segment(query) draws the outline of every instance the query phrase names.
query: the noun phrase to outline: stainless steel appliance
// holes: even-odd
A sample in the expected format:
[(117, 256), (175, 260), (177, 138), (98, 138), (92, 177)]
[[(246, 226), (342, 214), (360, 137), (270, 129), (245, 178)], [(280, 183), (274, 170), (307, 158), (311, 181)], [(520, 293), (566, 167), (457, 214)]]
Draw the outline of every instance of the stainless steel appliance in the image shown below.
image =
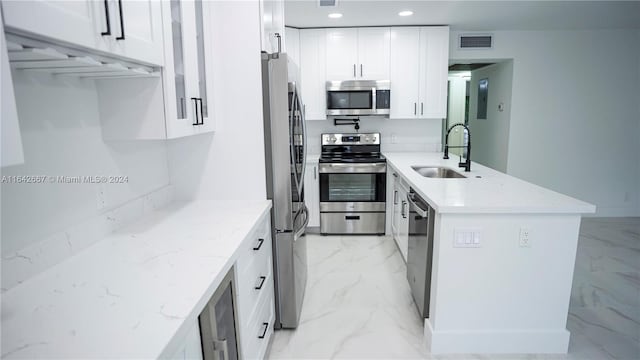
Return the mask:
[(286, 54), (282, 53), (268, 54), (262, 53), (263, 95), (267, 197), (273, 201), (272, 220), (272, 228), (276, 314), (275, 328), (294, 328), (298, 326), (307, 278), (307, 250), (306, 239), (302, 236), (308, 222), (308, 211), (304, 204), (304, 173), (306, 158), (306, 132), (302, 102), (299, 95), (299, 88), (294, 78), (288, 79), (288, 73), (295, 77), (298, 71), (289, 71), (294, 64), (289, 62)]
[(338, 116), (342, 117), (347, 116), (364, 116), (371, 115), (388, 117), (390, 113), (390, 82), (386, 80), (349, 80), (347, 81), (326, 81), (326, 88), (327, 97), (326, 102), (327, 107), (326, 114), (333, 117)]
[(369, 133), (367, 134), (322, 134), (322, 153), (319, 160), (320, 192), (320, 234), (385, 234), (386, 168), (386, 160), (380, 153), (380, 133)]
[(239, 335), (236, 325), (236, 316), (237, 312), (236, 305), (234, 301), (235, 296), (234, 273), (233, 268), (225, 277), (199, 316), (199, 322), (201, 335), (203, 355), (204, 360), (236, 360), (241, 358), (238, 352), (240, 347), (238, 343)]
[(421, 316), (425, 318), (429, 318), (429, 310), (431, 279), (432, 269), (434, 225), (435, 217), (435, 210), (428, 205), (412, 188), (406, 198), (409, 204), (409, 233), (407, 263), (407, 278), (410, 285), (414, 301), (418, 309)]

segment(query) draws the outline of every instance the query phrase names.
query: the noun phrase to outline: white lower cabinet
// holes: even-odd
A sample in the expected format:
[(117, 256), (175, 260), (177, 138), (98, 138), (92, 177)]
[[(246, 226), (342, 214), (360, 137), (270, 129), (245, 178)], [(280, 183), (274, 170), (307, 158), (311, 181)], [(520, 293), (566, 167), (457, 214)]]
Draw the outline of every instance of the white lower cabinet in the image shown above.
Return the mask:
[(309, 212), (309, 221), (308, 226), (313, 227), (319, 227), (320, 216), (319, 211), (319, 203), (320, 197), (318, 165), (317, 161), (312, 162), (307, 162), (304, 184), (304, 200)]
[(407, 197), (409, 191), (409, 187), (400, 174), (392, 170), (393, 172), (393, 183), (390, 187), (393, 191), (393, 196), (392, 217), (391, 221), (392, 225), (392, 235), (398, 246), (405, 262), (407, 261), (409, 228), (409, 207)]
[(240, 336), (240, 354), (243, 359), (264, 359), (274, 329), (275, 311), (274, 288), (270, 218), (268, 214), (260, 222), (255, 232), (246, 239), (236, 264), (236, 282), (238, 310), (238, 320), (237, 324)]

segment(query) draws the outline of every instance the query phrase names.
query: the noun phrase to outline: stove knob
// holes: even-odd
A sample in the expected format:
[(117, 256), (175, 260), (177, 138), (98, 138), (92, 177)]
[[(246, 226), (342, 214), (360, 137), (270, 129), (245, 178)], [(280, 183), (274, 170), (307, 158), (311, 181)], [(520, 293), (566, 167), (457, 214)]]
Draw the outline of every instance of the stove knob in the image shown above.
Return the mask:
[(365, 136), (364, 140), (365, 140), (366, 143), (369, 143), (370, 141), (370, 137), (369, 136)]
[(329, 138), (329, 141), (333, 143), (336, 143), (337, 139), (335, 136), (333, 136)]
[(371, 139), (372, 142), (376, 142), (376, 136), (373, 136)]

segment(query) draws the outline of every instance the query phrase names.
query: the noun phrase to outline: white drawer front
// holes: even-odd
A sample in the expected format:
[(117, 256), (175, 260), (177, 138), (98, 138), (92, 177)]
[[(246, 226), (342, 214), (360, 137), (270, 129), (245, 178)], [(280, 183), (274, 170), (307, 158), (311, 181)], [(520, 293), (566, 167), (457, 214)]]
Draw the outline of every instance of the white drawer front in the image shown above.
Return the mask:
[(240, 320), (243, 325), (247, 324), (254, 318), (256, 310), (263, 297), (268, 296), (273, 296), (273, 287), (274, 283), (271, 257), (267, 257), (257, 272), (240, 276), (237, 283), (238, 293), (238, 303), (240, 311), (242, 315)]
[(273, 329), (275, 317), (275, 309), (273, 287), (269, 292), (264, 294), (259, 300), (259, 304), (248, 325), (242, 328), (242, 336), (244, 356), (247, 359), (263, 359), (265, 355), (268, 344), (273, 333)]
[(266, 258), (272, 256), (271, 245), (270, 217), (268, 216), (261, 220), (260, 224), (255, 232), (251, 234), (242, 246), (241, 252), (237, 262), (236, 269), (241, 276), (247, 274), (256, 272), (261, 265), (260, 259)]

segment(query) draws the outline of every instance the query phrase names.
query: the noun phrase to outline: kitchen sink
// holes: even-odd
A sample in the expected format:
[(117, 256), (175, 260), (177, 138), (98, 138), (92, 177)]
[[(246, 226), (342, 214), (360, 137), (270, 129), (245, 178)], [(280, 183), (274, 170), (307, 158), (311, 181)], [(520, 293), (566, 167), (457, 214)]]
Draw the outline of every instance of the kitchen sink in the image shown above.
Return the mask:
[(424, 177), (435, 178), (465, 178), (467, 177), (449, 168), (442, 167), (424, 166), (412, 166), (412, 169)]

